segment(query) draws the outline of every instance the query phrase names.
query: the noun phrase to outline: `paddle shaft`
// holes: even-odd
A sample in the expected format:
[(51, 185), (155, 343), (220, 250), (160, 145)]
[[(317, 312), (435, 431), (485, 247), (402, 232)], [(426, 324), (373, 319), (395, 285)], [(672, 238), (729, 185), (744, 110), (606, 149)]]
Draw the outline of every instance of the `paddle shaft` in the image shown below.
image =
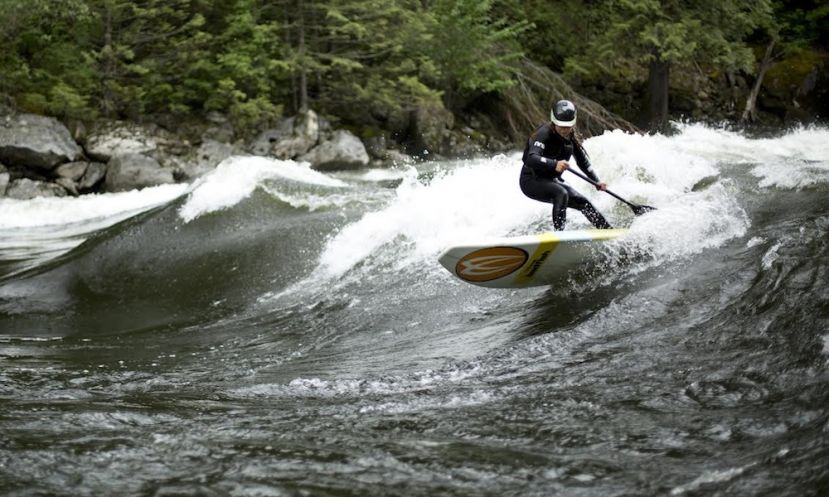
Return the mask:
[[(585, 175), (581, 173), (568, 168), (567, 171), (579, 177), (597, 187), (599, 184)], [(634, 208), (641, 207), (638, 205), (632, 203), (609, 190), (605, 189), (604, 192), (607, 193), (621, 201)]]

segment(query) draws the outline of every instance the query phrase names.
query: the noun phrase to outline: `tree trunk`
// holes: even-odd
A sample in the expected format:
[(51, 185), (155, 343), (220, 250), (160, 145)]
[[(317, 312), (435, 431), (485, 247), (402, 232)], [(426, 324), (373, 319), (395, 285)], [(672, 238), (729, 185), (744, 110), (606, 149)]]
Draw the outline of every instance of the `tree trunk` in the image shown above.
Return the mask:
[(305, 38), (304, 9), (303, 0), (298, 0), (297, 4), (298, 10), (298, 54), (299, 76), (299, 113), (305, 113), (308, 109), (308, 96), (307, 69), (305, 63), (305, 55), (306, 49)]
[(102, 52), (102, 94), (101, 109), (105, 117), (110, 117), (114, 114), (115, 104), (115, 98), (112, 90), (116, 76), (116, 72), (117, 62), (115, 58), (115, 48), (113, 45), (113, 17), (112, 6), (105, 6), (104, 46)]
[(670, 63), (662, 60), (658, 56), (650, 63), (649, 72), (648, 90), (650, 109), (650, 126), (651, 130), (662, 130), (666, 124), (668, 119), (669, 101), (669, 85)]
[(773, 50), (776, 40), (772, 39), (767, 48), (763, 59), (760, 65), (754, 85), (746, 101), (746, 106), (741, 118), (741, 122), (754, 121), (756, 108), (756, 103), (762, 84), (765, 74), (769, 70), (773, 63)]

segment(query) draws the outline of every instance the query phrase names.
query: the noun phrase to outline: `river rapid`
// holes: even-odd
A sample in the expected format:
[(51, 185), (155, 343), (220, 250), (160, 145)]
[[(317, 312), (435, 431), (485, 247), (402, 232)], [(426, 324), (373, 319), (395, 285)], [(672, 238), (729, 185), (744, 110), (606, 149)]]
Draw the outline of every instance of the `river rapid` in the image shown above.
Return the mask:
[[(444, 247), (465, 239), (529, 234), (551, 229), (549, 206), (525, 198), (517, 188), (521, 154), (324, 174), (297, 162), (234, 156), (194, 184), (165, 186), (135, 192), (25, 201), (0, 199), (0, 495), (145, 496), (448, 496), (829, 495), (829, 129), (793, 129), (765, 139), (701, 125), (684, 125), (674, 137), (609, 132), (584, 142), (599, 176), (619, 195), (659, 209), (638, 218), (623, 204), (570, 175), (567, 181), (590, 198), (615, 226), (631, 228), (599, 268), (554, 286), (519, 290), (488, 290), (458, 281), (436, 262)], [(588, 227), (580, 213), (570, 210), (568, 229)]]

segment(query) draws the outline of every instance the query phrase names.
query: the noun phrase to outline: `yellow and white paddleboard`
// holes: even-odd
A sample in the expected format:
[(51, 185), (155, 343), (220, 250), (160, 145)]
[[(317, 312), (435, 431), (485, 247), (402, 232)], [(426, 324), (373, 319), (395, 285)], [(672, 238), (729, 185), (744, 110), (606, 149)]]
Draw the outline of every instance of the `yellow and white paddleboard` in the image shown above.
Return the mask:
[(519, 237), (494, 239), (479, 243), (468, 243), (448, 248), (439, 258), (439, 262), (454, 275), (462, 280), (472, 284), (494, 288), (517, 288), (547, 285), (554, 283), (574, 269), (579, 269), (585, 262), (594, 258), (598, 244), (621, 237), (628, 230), (622, 229), (610, 229), (608, 230), (581, 230), (554, 232)]

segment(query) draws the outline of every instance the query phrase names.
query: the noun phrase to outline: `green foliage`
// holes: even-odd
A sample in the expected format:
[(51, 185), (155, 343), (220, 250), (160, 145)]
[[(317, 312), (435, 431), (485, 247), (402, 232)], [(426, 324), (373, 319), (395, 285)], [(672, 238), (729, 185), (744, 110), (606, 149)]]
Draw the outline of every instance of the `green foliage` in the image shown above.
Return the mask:
[(724, 0), (716, 3), (702, 2), (681, 3), (664, 0), (617, 0), (597, 5), (604, 22), (594, 27), (590, 43), (585, 51), (568, 59), (566, 72), (571, 75), (596, 76), (600, 75), (625, 80), (642, 80), (647, 73), (647, 65), (655, 60), (674, 65), (701, 63), (715, 65), (727, 70), (750, 69), (754, 56), (745, 41), (749, 35), (771, 20), (771, 6), (769, 0)]
[(498, 91), (510, 87), (514, 82), (508, 69), (510, 62), (522, 56), (523, 52), (517, 41), (518, 37), (529, 28), (529, 23), (525, 21), (510, 23), (503, 19), (493, 20), (490, 15), (493, 4), (492, 0), (436, 0), (432, 6), (429, 17), (430, 39), (428, 46), (431, 57), (440, 72), (442, 90), (465, 93)]
[(151, 118), (154, 114), (197, 115), (216, 110), (229, 116), (241, 128), (259, 126), (297, 109), (306, 97), (308, 105), (331, 118), (361, 129), (405, 127), (408, 113), (418, 105), (442, 103), (453, 111), (482, 96), (507, 95), (518, 80), (526, 82), (526, 60), (567, 74), (571, 81), (602, 80), (623, 88), (645, 80), (650, 61), (657, 60), (679, 67), (707, 66), (722, 71), (750, 71), (758, 56), (751, 49), (773, 38), (788, 52), (801, 47), (824, 46), (829, 42), (829, 3), (825, 0), (723, 0), (718, 2), (651, 0), (225, 0), (0, 0), (0, 96), (28, 110), (64, 117), (91, 119), (97, 116)]

